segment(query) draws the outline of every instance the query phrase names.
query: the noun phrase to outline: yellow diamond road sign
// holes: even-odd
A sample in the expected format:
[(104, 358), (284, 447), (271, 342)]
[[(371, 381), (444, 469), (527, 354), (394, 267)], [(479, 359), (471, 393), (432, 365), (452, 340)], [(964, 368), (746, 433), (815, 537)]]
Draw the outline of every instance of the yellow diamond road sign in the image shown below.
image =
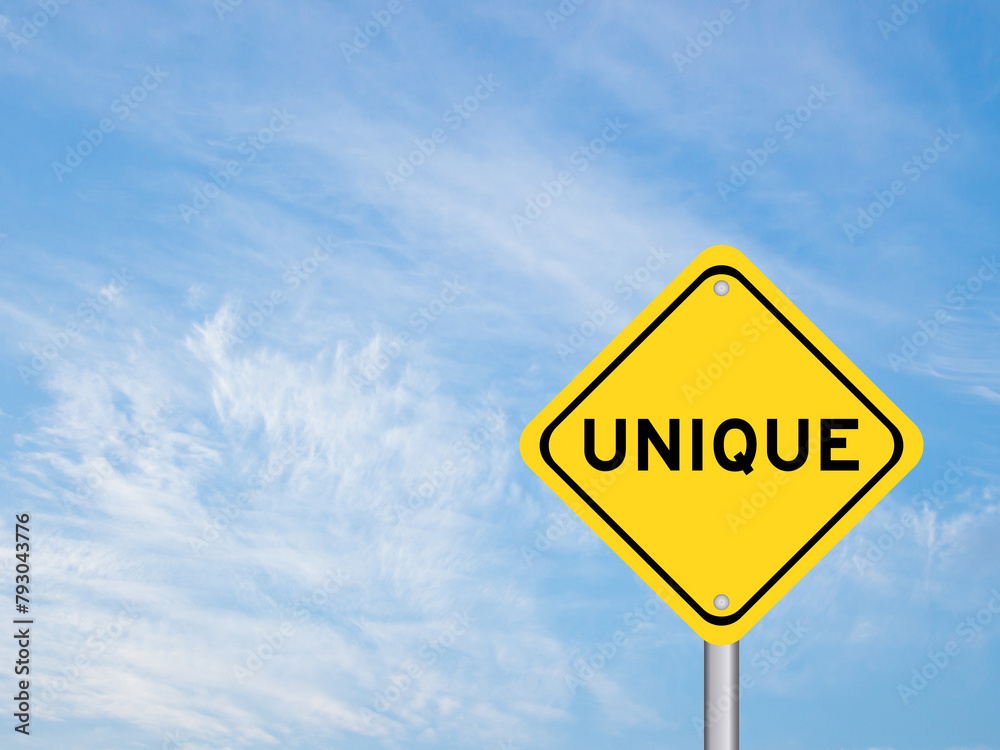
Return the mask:
[(918, 428), (737, 249), (719, 245), (703, 252), (533, 419), (521, 436), (520, 449), (526, 463), (707, 642), (723, 646), (738, 640), (919, 461), (923, 442)]

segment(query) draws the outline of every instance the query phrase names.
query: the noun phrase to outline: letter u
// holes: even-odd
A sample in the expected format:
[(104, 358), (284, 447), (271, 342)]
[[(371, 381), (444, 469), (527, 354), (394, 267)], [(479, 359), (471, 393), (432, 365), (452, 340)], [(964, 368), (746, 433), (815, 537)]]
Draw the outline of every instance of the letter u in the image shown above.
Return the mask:
[(626, 453), (626, 419), (616, 419), (616, 454), (611, 460), (601, 460), (595, 456), (595, 419), (585, 419), (584, 430), (584, 451), (587, 462), (594, 468), (600, 471), (612, 471), (623, 463)]
[(767, 419), (767, 450), (768, 458), (774, 467), (782, 471), (794, 471), (801, 467), (807, 460), (809, 451), (809, 419), (798, 419), (798, 452), (795, 458), (791, 460), (784, 460), (778, 454), (777, 419)]

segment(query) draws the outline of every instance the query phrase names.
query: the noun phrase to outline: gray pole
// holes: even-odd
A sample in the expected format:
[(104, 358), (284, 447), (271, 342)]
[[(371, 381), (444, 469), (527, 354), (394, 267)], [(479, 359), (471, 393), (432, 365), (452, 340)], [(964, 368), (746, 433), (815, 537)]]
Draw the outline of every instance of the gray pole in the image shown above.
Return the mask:
[(739, 750), (739, 642), (725, 646), (718, 646), (705, 642), (704, 651), (704, 750)]

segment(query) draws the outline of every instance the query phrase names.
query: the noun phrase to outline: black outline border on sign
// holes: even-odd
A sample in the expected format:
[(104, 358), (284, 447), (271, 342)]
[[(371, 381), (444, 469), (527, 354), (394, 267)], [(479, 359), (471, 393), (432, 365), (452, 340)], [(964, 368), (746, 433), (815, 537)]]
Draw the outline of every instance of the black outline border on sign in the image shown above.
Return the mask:
[[(903, 438), (898, 428), (737, 269), (727, 265), (716, 265), (707, 269), (618, 355), (544, 430), (540, 439), (540, 451), (544, 460), (600, 517), (623, 540), (686, 602), (707, 622), (720, 626), (736, 623), (762, 597), (886, 475), (901, 458), (903, 449)], [(894, 441), (894, 451), (891, 458), (873, 478), (856, 494), (780, 569), (737, 612), (727, 615), (713, 615), (705, 610), (634, 540), (554, 461), (549, 450), (549, 441), (554, 430), (605, 379), (683, 302), (708, 278), (719, 275), (727, 275), (739, 280), (799, 341), (889, 429)]]

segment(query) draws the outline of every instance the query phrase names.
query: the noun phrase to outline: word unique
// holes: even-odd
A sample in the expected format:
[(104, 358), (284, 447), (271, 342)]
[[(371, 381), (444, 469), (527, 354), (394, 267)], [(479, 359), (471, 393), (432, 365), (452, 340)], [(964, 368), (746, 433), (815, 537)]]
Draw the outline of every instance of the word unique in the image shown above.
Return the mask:
[[(743, 419), (733, 418), (722, 422), (714, 432), (713, 453), (716, 461), (723, 470), (751, 474), (758, 449), (758, 439), (753, 426)], [(680, 470), (681, 450), (680, 419), (669, 419), (667, 442), (663, 439), (649, 419), (637, 419), (638, 471), (649, 471), (649, 446), (652, 445), (670, 472)], [(858, 419), (820, 419), (820, 471), (859, 471), (859, 460), (833, 459), (833, 450), (847, 448), (847, 437), (833, 437), (833, 430), (858, 430)], [(809, 419), (798, 419), (798, 450), (795, 458), (787, 459), (780, 456), (778, 448), (778, 419), (768, 419), (766, 430), (766, 453), (771, 464), (780, 471), (789, 472), (799, 469), (807, 462), (809, 453)], [(596, 419), (584, 419), (584, 455), (590, 466), (600, 471), (613, 471), (624, 462), (627, 451), (627, 419), (615, 419), (615, 456), (609, 459), (597, 458), (595, 445)], [(704, 471), (704, 419), (691, 419), (691, 470)], [(733, 431), (743, 435), (744, 449), (731, 456), (725, 450), (726, 438)]]

